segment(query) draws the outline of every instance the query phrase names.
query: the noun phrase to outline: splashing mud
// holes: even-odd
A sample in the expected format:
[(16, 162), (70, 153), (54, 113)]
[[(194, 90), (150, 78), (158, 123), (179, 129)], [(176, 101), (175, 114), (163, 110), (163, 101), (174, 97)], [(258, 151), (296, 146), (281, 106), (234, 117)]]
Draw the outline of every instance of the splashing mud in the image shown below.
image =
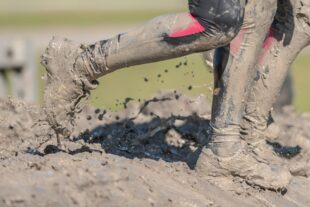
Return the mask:
[(289, 107), (284, 110), (283, 114), (274, 116), (275, 123), (271, 124), (267, 135), (270, 143), (290, 167), (294, 177), (286, 192), (272, 192), (250, 187), (241, 180), (230, 177), (214, 178), (205, 176), (205, 172), (194, 170), (198, 147), (207, 142), (210, 114), (210, 106), (204, 96), (194, 97), (186, 97), (178, 92), (161, 92), (153, 98), (141, 104), (128, 100), (123, 111), (115, 113), (102, 109), (86, 108), (78, 117), (74, 135), (70, 139), (62, 140), (66, 150), (57, 149), (55, 135), (46, 123), (44, 114), (38, 106), (26, 104), (11, 100), (0, 101), (0, 190), (0, 206), (231, 206), (309, 206), (310, 202), (308, 194), (310, 187), (310, 114), (297, 114)]

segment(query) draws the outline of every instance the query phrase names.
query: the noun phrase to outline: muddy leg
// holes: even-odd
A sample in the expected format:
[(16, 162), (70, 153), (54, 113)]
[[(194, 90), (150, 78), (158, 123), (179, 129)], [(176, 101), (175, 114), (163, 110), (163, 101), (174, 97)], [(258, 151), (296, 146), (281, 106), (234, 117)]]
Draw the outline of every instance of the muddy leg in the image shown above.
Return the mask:
[(47, 71), (47, 81), (45, 93), (45, 105), (48, 121), (56, 132), (65, 136), (70, 136), (74, 122), (75, 113), (81, 100), (88, 97), (91, 89), (96, 88), (96, 79), (110, 72), (126, 67), (178, 57), (197, 52), (208, 50), (228, 44), (238, 32), (242, 24), (244, 12), (244, 0), (189, 0), (189, 5), (190, 13), (185, 13), (166, 15), (155, 18), (144, 25), (127, 33), (117, 35), (110, 39), (97, 42), (94, 44), (84, 46), (66, 39), (54, 38), (50, 43), (43, 56), (42, 61)]
[(218, 1), (214, 0), (189, 0), (189, 4), (190, 14), (186, 13), (161, 16), (152, 20), (141, 27), (124, 34), (120, 34), (110, 39), (97, 42), (95, 44), (87, 46), (86, 50), (81, 57), (85, 63), (87, 69), (94, 79), (118, 69), (136, 65), (159, 61), (182, 56), (193, 53), (209, 50), (229, 43), (238, 32), (242, 23), (244, 13), (242, 4), (237, 0), (222, 0)]
[(240, 126), (245, 106), (244, 102), (248, 93), (248, 89), (251, 84), (254, 73), (254, 67), (256, 60), (264, 41), (264, 39), (273, 20), (276, 9), (276, 0), (268, 0), (266, 1), (248, 1), (245, 13), (245, 19), (240, 32), (230, 45), (222, 48), (216, 49), (214, 66), (215, 70), (215, 83), (212, 113), (212, 124), (213, 132), (211, 148), (215, 154), (222, 156), (232, 156), (240, 147)]
[[(310, 20), (310, 0), (286, 0), (284, 1), (279, 1), (279, 8), (276, 15), (275, 20), (270, 31), (269, 35), (265, 41), (263, 48), (260, 54), (259, 61), (256, 67), (257, 69), (257, 74), (255, 80), (248, 98), (245, 112), (244, 121), (242, 126), (243, 135), (247, 142), (253, 144), (258, 143), (264, 140), (264, 132), (266, 129), (270, 111), (277, 98), (283, 84), (287, 75), (287, 71), (292, 63), (303, 48), (310, 44), (310, 28), (309, 24)], [(303, 2), (309, 2), (307, 4)]]

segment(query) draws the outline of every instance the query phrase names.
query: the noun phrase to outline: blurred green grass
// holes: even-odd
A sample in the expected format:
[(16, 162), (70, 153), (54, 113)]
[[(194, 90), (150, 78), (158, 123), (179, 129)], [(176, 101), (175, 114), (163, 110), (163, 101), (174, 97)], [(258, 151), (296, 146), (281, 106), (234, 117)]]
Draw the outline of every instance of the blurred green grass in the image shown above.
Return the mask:
[(171, 12), (163, 10), (143, 11), (137, 11), (132, 10), (128, 11), (117, 12), (109, 11), (62, 11), (54, 12), (56, 11), (40, 13), (42, 12), (28, 13), (0, 13), (0, 27), (20, 27), (24, 28), (31, 27), (62, 26), (90, 26), (104, 24), (122, 24), (133, 23), (143, 21), (151, 18), (156, 16)]
[[(106, 108), (112, 110), (118, 110), (123, 108), (123, 102), (128, 98), (134, 99), (136, 101), (148, 99), (161, 90), (175, 90), (183, 94), (195, 96), (201, 94), (206, 94), (209, 100), (212, 100), (211, 91), (213, 84), (212, 75), (203, 62), (200, 54), (194, 54), (188, 56), (155, 63), (148, 64), (126, 68), (109, 74), (99, 79), (100, 84), (98, 88), (92, 93), (91, 100), (92, 105), (102, 108)], [(40, 100), (42, 101), (43, 88), (44, 82), (42, 78), (40, 80)], [(44, 69), (40, 64), (40, 77), (42, 77)]]
[(155, 63), (132, 67), (118, 71), (100, 79), (100, 86), (93, 94), (92, 103), (97, 106), (104, 106), (113, 109), (118, 109), (123, 106), (122, 104), (126, 98), (132, 98), (137, 101), (147, 99), (159, 91), (167, 89), (176, 90), (187, 95), (193, 95), (206, 94), (211, 101), (211, 94), (210, 90), (212, 87), (212, 75), (203, 63), (202, 58), (199, 54), (195, 54), (186, 57)]
[(295, 61), (292, 67), (294, 80), (294, 89), (295, 93), (294, 104), (297, 110), (301, 112), (308, 111), (309, 113), (310, 109), (310, 71), (309, 67), (310, 63), (310, 55), (309, 53), (305, 53), (300, 55), (299, 56)]

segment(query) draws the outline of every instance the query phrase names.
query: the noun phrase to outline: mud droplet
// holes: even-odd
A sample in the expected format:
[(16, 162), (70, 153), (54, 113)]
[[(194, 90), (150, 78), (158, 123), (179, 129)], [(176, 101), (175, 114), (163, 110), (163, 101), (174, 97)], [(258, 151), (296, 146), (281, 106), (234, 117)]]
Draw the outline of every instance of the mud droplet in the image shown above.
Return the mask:
[(92, 118), (89, 114), (86, 118), (89, 122)]
[(47, 145), (44, 150), (44, 153), (47, 154), (54, 154), (61, 151), (57, 146), (51, 145)]
[(94, 112), (97, 114), (99, 114), (101, 110), (100, 109), (96, 109)]
[(123, 103), (124, 110), (125, 109), (126, 109), (129, 102), (133, 101), (134, 99), (130, 97), (129, 97), (125, 98), (125, 99)]
[(120, 120), (120, 117), (118, 116), (115, 117), (116, 120)]
[(192, 90), (192, 86), (190, 85), (188, 88), (188, 90)]
[(167, 73), (169, 72), (168, 69), (165, 69), (164, 72)]
[(105, 109), (99, 116), (98, 114), (98, 118), (101, 122), (102, 121), (104, 116), (107, 112)]
[(181, 62), (174, 67), (179, 68), (182, 66), (182, 62)]
[(157, 77), (160, 78), (161, 78), (161, 74), (158, 74)]
[(149, 80), (146, 76), (144, 79), (145, 82), (148, 82)]
[(103, 119), (104, 114), (99, 114), (98, 116), (98, 120), (102, 121)]

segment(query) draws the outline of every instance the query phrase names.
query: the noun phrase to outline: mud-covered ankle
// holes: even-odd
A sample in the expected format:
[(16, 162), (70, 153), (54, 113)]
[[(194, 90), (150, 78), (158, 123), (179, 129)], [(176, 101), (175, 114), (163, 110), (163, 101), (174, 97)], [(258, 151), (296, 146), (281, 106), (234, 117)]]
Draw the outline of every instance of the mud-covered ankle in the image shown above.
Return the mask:
[(240, 140), (237, 140), (233, 141), (213, 141), (209, 143), (209, 146), (211, 150), (216, 156), (221, 157), (231, 157), (233, 156), (241, 150), (242, 146)]
[(214, 124), (212, 123), (210, 124), (211, 130), (211, 136), (209, 146), (213, 153), (218, 156), (223, 157), (230, 157), (236, 154), (239, 150), (241, 146), (240, 139), (240, 127), (237, 125), (233, 125), (223, 128), (218, 127)]
[(255, 146), (263, 142), (265, 142), (266, 137), (265, 134), (265, 130), (260, 130), (253, 128), (251, 129), (241, 129), (240, 135), (241, 139), (245, 141), (248, 144), (252, 146)]
[(90, 64), (88, 62), (87, 58), (85, 56), (85, 52), (82, 52), (77, 58), (74, 65), (74, 72), (80, 76), (80, 77), (84, 77), (88, 79), (91, 83), (91, 81), (96, 79), (94, 74), (89, 66)]
[(102, 41), (98, 42), (94, 43), (96, 44), (88, 45), (89, 46), (84, 45), (82, 46), (84, 51), (80, 56), (79, 61), (82, 63), (89, 75), (92, 80), (96, 79), (106, 74), (109, 70), (108, 66), (107, 65), (105, 47), (106, 41)]
[(251, 140), (255, 140), (264, 138), (264, 132), (266, 131), (268, 123), (268, 117), (263, 115), (255, 110), (250, 113), (249, 112), (245, 115), (243, 117), (240, 130), (241, 138), (247, 141), (251, 142)]

